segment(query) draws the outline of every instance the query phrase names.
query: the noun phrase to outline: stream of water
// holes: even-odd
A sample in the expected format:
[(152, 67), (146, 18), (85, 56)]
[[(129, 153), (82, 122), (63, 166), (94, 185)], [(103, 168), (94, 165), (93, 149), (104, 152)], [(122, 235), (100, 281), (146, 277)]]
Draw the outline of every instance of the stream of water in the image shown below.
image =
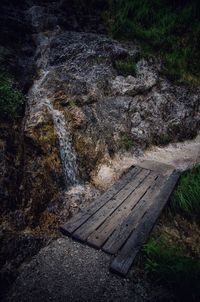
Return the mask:
[(65, 177), (66, 183), (71, 185), (75, 185), (79, 183), (78, 178), (78, 169), (76, 161), (76, 155), (72, 145), (72, 138), (67, 128), (67, 127), (63, 113), (58, 110), (53, 109), (53, 107), (51, 103), (49, 103), (49, 108), (52, 114), (55, 128), (59, 139), (60, 152), (63, 168), (64, 175)]
[(60, 111), (54, 108), (51, 99), (47, 97), (48, 92), (43, 86), (48, 76), (49, 70), (42, 70), (38, 80), (36, 80), (29, 94), (29, 98), (31, 98), (35, 102), (36, 100), (38, 108), (45, 105), (52, 116), (54, 124), (55, 129), (59, 140), (59, 146), (61, 159), (63, 168), (63, 172), (65, 180), (67, 187), (79, 184), (78, 173), (78, 169), (76, 161), (76, 156), (75, 151), (73, 148), (71, 135), (68, 129), (68, 126), (65, 119), (64, 114)]

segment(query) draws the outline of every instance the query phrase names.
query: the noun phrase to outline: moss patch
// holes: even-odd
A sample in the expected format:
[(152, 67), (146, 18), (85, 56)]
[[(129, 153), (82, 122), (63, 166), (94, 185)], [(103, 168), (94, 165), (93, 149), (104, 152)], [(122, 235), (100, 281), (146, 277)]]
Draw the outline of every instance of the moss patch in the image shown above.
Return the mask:
[(133, 139), (132, 138), (129, 134), (125, 133), (123, 135), (122, 133), (119, 141), (119, 144), (120, 148), (127, 150), (127, 151), (133, 148), (135, 144), (134, 143)]
[(129, 75), (136, 76), (137, 70), (137, 66), (133, 59), (131, 58), (126, 58), (124, 59), (119, 59), (114, 61), (114, 67), (117, 71), (118, 75), (127, 76)]

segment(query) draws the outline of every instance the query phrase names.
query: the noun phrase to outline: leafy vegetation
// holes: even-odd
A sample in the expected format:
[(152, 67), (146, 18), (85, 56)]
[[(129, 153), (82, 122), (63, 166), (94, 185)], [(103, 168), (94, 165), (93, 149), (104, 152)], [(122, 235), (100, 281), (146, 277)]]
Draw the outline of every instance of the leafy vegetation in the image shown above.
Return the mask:
[(173, 195), (172, 200), (171, 206), (173, 211), (183, 213), (187, 215), (200, 217), (200, 165), (197, 165), (196, 167), (182, 175), (180, 182), (176, 190)]
[(119, 1), (109, 0), (110, 7), (106, 14), (107, 21), (113, 36), (126, 39), (139, 39), (143, 44), (145, 53), (155, 53), (161, 56), (164, 60), (166, 68), (165, 72), (174, 79), (180, 82), (190, 82), (195, 84), (199, 83), (200, 77), (200, 63), (199, 65), (200, 49), (199, 43), (200, 37), (200, 2), (196, 0), (184, 0), (180, 1), (164, 0), (154, 0), (150, 1), (146, 0), (117, 0)]
[(167, 133), (165, 135), (164, 133), (159, 135), (155, 134), (152, 140), (152, 144), (153, 143), (157, 145), (168, 145), (172, 139)]
[(131, 58), (127, 58), (125, 59), (121, 59), (117, 60), (114, 62), (114, 66), (116, 69), (119, 75), (121, 75), (126, 76), (131, 75), (135, 76), (137, 72), (137, 66), (135, 62)]
[(0, 77), (0, 117), (3, 118), (7, 118), (11, 119), (16, 118), (19, 116), (19, 109), (20, 107), (23, 103), (23, 97), (20, 91), (15, 88), (13, 82), (8, 76), (1, 72)]
[(22, 93), (17, 89), (13, 79), (12, 78), (9, 74), (6, 67), (6, 60), (9, 60), (9, 55), (10, 55), (9, 51), (4, 48), (0, 48), (0, 118), (3, 119), (16, 119), (19, 115), (20, 110), (22, 105), (24, 101)]
[[(170, 289), (178, 299), (178, 301), (200, 301), (200, 289), (199, 285), (200, 279), (200, 260), (192, 257), (194, 253), (190, 256), (188, 256), (188, 251), (180, 244), (175, 243), (167, 236), (168, 232), (161, 232), (155, 236), (155, 233), (144, 247), (144, 268), (151, 278), (158, 282), (160, 282), (164, 285), (169, 287)], [(188, 216), (191, 218), (200, 217), (200, 165), (197, 165), (191, 170), (184, 173), (181, 178), (179, 184), (172, 197), (170, 207), (166, 213), (168, 215), (177, 214), (183, 214)], [(183, 246), (188, 246), (185, 242)]]
[(199, 285), (200, 277), (200, 261), (187, 256), (185, 252), (183, 247), (179, 245), (170, 246), (169, 242), (161, 236), (156, 239), (150, 239), (148, 243), (144, 246), (145, 260), (145, 270), (158, 281), (162, 282), (166, 285), (173, 291), (175, 295), (179, 297), (180, 301), (199, 301), (200, 297), (200, 289)]
[(120, 142), (121, 146), (127, 150), (127, 151), (131, 149), (134, 145), (134, 143), (132, 139), (129, 135), (125, 133), (125, 134), (122, 135), (121, 138)]

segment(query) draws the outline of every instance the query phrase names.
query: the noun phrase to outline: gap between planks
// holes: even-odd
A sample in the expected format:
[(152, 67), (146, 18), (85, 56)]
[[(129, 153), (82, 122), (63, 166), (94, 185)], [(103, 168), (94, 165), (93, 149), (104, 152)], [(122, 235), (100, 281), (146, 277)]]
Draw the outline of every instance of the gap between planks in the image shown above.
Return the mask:
[(158, 218), (160, 214), (167, 202), (181, 174), (180, 171), (174, 171), (169, 177), (165, 183), (164, 183), (155, 197), (155, 199), (150, 208), (145, 214), (141, 220), (124, 245), (120, 251), (111, 264), (110, 269), (111, 271), (123, 276), (126, 276), (137, 254), (147, 239)]
[(102, 207), (94, 214), (82, 225), (72, 234), (73, 238), (77, 239), (77, 240), (85, 242), (90, 235), (106, 220), (106, 218), (110, 216), (126, 199), (136, 188), (140, 186), (140, 185), (144, 180), (151, 172), (147, 170), (142, 169), (134, 178), (132, 181), (131, 181), (121, 190)]
[(66, 224), (60, 228), (63, 233), (71, 236), (75, 239), (97, 248), (102, 248), (103, 251), (116, 256), (110, 267), (111, 271), (119, 274), (125, 277), (133, 262), (137, 253), (147, 238), (150, 232), (168, 199), (176, 184), (180, 175), (180, 172), (172, 170), (172, 167), (168, 167), (162, 166), (157, 170), (158, 163), (151, 162), (147, 164), (144, 163), (145, 167), (139, 166), (134, 167), (101, 196), (91, 205), (87, 208), (81, 211), (69, 220)]
[(139, 203), (140, 205), (140, 200), (153, 183), (158, 176), (156, 172), (151, 172), (143, 181), (125, 200), (107, 219), (103, 222), (101, 226), (94, 231), (87, 239), (87, 243), (95, 247), (96, 248), (100, 248), (105, 242), (112, 234), (113, 232), (117, 227), (119, 225), (124, 221), (131, 211), (137, 211), (138, 205)]
[(70, 235), (75, 231), (85, 222), (89, 219), (91, 215), (95, 214), (99, 209), (105, 205), (107, 201), (117, 194), (128, 182), (142, 170), (142, 168), (138, 167), (134, 167), (118, 181), (108, 190), (95, 201), (94, 201), (93, 205), (91, 205), (85, 209), (79, 211), (79, 213), (74, 216), (65, 224), (60, 228), (63, 233), (67, 235)]

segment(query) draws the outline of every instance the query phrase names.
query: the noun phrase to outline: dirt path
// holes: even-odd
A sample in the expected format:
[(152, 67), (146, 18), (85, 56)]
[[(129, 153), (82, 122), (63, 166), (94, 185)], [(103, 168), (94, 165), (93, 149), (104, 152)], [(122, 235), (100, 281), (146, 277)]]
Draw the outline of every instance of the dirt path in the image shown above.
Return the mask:
[(195, 164), (200, 162), (200, 133), (195, 139), (177, 143), (172, 143), (165, 147), (153, 147), (145, 152), (143, 156), (140, 157), (136, 160), (151, 160), (171, 165), (181, 170), (185, 170), (192, 167)]
[(176, 143), (172, 143), (166, 146), (153, 146), (148, 149), (143, 153), (139, 155), (134, 155), (128, 152), (120, 156), (116, 155), (113, 159), (107, 162), (100, 165), (98, 172), (93, 178), (93, 182), (97, 187), (105, 189), (109, 188), (116, 180), (120, 178), (121, 174), (134, 164), (137, 165), (141, 162), (148, 160), (162, 163), (174, 166), (177, 169), (183, 171), (191, 167), (200, 162), (200, 134), (194, 139)]
[(133, 282), (130, 282), (129, 279), (123, 279), (108, 272), (108, 266), (110, 261), (110, 257), (104, 253), (93, 249), (87, 246), (74, 242), (68, 238), (59, 238), (48, 246), (42, 249), (38, 255), (34, 257), (32, 261), (24, 267), (23, 271), (16, 281), (6, 301), (30, 302), (49, 301), (61, 302), (72, 301), (129, 301), (140, 302), (145, 301), (145, 290), (138, 285), (133, 286)]

